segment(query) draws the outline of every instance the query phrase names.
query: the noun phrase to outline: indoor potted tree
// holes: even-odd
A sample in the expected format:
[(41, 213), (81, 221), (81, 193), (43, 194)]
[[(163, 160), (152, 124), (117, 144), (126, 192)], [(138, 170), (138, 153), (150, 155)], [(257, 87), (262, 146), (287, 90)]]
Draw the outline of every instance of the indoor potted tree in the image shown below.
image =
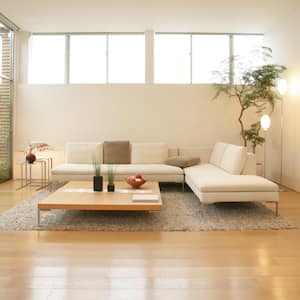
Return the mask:
[[(249, 66), (247, 69), (241, 61), (241, 57), (232, 57), (224, 63), (225, 67), (223, 71), (215, 71), (214, 74), (218, 82), (221, 82), (214, 85), (216, 92), (214, 99), (222, 94), (226, 94), (230, 98), (236, 99), (240, 107), (240, 111), (237, 117), (240, 127), (240, 131), (244, 146), (251, 146), (253, 153), (255, 153), (257, 145), (261, 145), (266, 141), (260, 134), (261, 126), (259, 120), (263, 113), (270, 115), (273, 113), (276, 102), (281, 99), (281, 96), (277, 90), (277, 83), (281, 75), (286, 69), (283, 65), (266, 63), (258, 67)], [(249, 126), (251, 128), (245, 128), (243, 118), (246, 112), (249, 108), (255, 108), (258, 120)], [(272, 57), (272, 49), (263, 46), (260, 52), (265, 62)], [(233, 80), (232, 69), (233, 65), (241, 67), (240, 68), (239, 76)]]

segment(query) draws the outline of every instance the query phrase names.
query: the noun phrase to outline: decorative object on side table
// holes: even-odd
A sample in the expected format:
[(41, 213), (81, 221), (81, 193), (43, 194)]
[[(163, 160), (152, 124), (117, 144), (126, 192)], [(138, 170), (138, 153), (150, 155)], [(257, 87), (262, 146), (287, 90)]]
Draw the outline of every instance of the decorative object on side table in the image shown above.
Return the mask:
[(49, 145), (47, 143), (41, 142), (30, 142), (27, 147), (28, 150), (26, 152), (26, 160), (29, 164), (33, 164), (36, 160), (37, 158), (35, 153), (37, 152), (41, 152), (45, 151), (49, 149)]
[(97, 161), (95, 157), (93, 159), (93, 164), (95, 172), (95, 174), (93, 178), (93, 185), (94, 191), (101, 192), (103, 191), (103, 176), (101, 176), (101, 164)]
[(36, 157), (34, 153), (33, 152), (33, 147), (32, 149), (30, 146), (29, 151), (26, 156), (26, 160), (29, 164), (33, 164), (36, 160)]
[(130, 185), (135, 189), (137, 189), (143, 185), (146, 181), (143, 177), (144, 176), (140, 173), (138, 173), (134, 176), (130, 176), (126, 178), (126, 182)]
[(110, 166), (108, 170), (108, 178), (107, 191), (109, 192), (113, 192), (115, 191), (114, 178), (115, 177), (114, 172), (113, 166)]

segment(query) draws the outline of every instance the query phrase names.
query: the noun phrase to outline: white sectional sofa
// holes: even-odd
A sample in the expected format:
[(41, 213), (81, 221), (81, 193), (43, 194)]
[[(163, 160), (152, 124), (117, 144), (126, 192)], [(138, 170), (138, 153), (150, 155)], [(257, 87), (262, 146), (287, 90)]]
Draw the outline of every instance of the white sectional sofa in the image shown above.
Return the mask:
[[(276, 184), (262, 177), (256, 175), (256, 160), (254, 155), (247, 152), (246, 148), (239, 146), (223, 143), (216, 143), (213, 149), (192, 147), (170, 148), (165, 144), (161, 143), (131, 143), (131, 164), (115, 164), (114, 167), (116, 180), (123, 180), (128, 176), (133, 175), (138, 172), (142, 173), (148, 181), (154, 180), (161, 182), (173, 182), (187, 184), (199, 199), (203, 203), (256, 201), (261, 202), (272, 202), (276, 203), (276, 212), (278, 212), (279, 188)], [(97, 159), (102, 163), (101, 170), (103, 176), (106, 177), (108, 170), (108, 164), (103, 163), (103, 143), (67, 143), (65, 149), (65, 164), (60, 165), (52, 169), (51, 180), (56, 181), (87, 180), (91, 180), (94, 174), (93, 163), (93, 156), (97, 153)], [(200, 157), (201, 163), (184, 169), (166, 164), (167, 159), (178, 155), (186, 157)]]

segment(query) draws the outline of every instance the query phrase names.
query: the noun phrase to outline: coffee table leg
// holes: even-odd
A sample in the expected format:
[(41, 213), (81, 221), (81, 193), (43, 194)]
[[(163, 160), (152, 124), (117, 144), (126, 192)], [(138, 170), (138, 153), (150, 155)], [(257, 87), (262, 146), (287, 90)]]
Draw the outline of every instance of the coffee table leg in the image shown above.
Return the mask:
[(41, 209), (37, 208), (37, 222), (38, 228), (40, 225), (40, 210)]

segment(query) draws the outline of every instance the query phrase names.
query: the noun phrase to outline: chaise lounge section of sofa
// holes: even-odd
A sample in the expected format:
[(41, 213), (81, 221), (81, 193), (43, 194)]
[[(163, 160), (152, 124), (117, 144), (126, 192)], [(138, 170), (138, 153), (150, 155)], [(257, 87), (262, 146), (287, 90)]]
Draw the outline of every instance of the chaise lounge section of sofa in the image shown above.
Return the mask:
[(223, 143), (216, 143), (208, 160), (202, 162), (201, 164), (184, 169), (185, 177), (185, 181), (202, 203), (233, 202), (274, 202), (276, 205), (276, 214), (278, 214), (279, 186), (266, 178), (255, 175), (256, 165), (255, 155), (247, 153), (246, 148), (239, 146)]

